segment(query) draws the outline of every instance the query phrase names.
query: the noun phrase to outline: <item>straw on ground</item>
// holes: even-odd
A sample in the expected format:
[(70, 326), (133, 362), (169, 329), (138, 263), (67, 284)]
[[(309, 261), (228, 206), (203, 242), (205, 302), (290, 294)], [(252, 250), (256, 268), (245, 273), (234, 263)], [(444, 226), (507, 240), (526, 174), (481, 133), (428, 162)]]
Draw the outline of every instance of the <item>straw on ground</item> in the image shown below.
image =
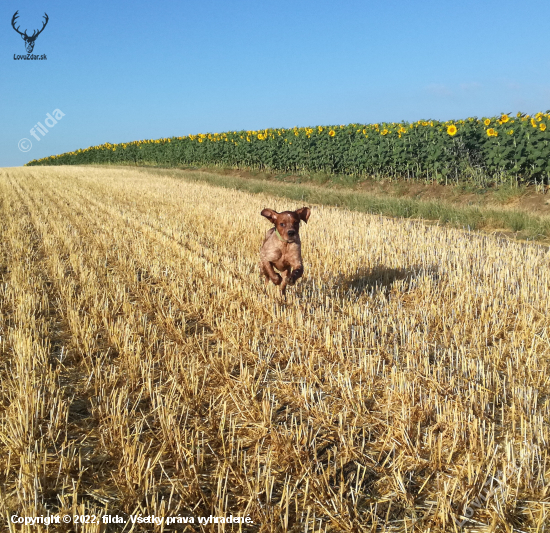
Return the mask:
[[(541, 532), (549, 520), (549, 323), (550, 255), (547, 249), (449, 229), (318, 206), (301, 231), (306, 274), (283, 303), (274, 287), (264, 290), (258, 269), (258, 250), (267, 226), (259, 211), (268, 205), (279, 211), (296, 207), (293, 202), (120, 169), (31, 167), (0, 170), (0, 353), (1, 397), (0, 462), (2, 515), (34, 516), (48, 513), (209, 516), (249, 515), (255, 523), (244, 531), (453, 531), (464, 510), (481, 492), (487, 479), (500, 471), (516, 473), (475, 512), (475, 523)], [(82, 531), (104, 531), (98, 526), (88, 526)]]

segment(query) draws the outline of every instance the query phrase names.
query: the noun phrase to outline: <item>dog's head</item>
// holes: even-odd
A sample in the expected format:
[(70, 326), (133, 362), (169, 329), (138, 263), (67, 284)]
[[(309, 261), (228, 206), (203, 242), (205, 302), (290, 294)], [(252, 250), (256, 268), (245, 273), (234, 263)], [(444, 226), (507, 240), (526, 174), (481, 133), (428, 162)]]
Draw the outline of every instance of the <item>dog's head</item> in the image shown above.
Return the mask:
[(304, 207), (295, 211), (286, 211), (279, 213), (270, 209), (266, 209), (262, 210), (261, 215), (265, 217), (273, 223), (282, 240), (283, 240), (289, 243), (295, 242), (299, 237), (299, 229), (300, 221), (302, 220), (307, 223), (311, 212), (309, 207)]

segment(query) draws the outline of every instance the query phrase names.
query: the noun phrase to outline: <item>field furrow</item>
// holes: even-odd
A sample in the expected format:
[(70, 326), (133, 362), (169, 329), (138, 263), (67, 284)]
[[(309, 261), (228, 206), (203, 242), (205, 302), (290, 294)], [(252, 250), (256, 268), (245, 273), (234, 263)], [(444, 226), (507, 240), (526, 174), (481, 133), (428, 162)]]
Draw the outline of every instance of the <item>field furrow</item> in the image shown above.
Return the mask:
[(59, 504), (59, 500), (51, 495), (53, 490), (62, 492), (73, 486), (70, 475), (78, 461), (74, 445), (69, 437), (70, 399), (63, 384), (65, 373), (62, 363), (63, 353), (58, 350), (65, 334), (65, 325), (56, 305), (57, 296), (44, 263), (45, 250), (28, 208), (14, 189), (4, 179), (0, 184), (2, 202), (2, 249), (0, 311), (2, 406), (1, 457), (6, 466), (5, 475), (11, 482), (4, 485), (0, 506), (4, 510), (14, 508), (29, 516), (37, 516), (51, 503)]

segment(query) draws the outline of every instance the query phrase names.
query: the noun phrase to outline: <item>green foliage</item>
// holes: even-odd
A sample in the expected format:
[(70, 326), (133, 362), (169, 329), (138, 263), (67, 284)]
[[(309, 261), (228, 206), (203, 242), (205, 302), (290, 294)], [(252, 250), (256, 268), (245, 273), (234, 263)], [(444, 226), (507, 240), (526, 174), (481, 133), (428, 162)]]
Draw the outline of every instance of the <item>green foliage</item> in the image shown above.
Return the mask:
[(514, 118), (505, 113), (499, 117), (441, 122), (431, 120), (408, 123), (355, 124), (309, 128), (273, 129), (205, 134), (96, 146), (29, 162), (27, 165), (96, 164), (125, 164), (171, 166), (194, 165), (217, 165), (283, 172), (314, 172), (320, 177), (333, 174), (430, 180), (445, 183), (467, 180), (485, 185), (491, 182), (499, 183), (512, 181), (516, 183), (548, 178), (550, 174), (550, 131), (547, 127), (550, 119), (548, 113), (538, 113), (533, 117), (519, 114)]

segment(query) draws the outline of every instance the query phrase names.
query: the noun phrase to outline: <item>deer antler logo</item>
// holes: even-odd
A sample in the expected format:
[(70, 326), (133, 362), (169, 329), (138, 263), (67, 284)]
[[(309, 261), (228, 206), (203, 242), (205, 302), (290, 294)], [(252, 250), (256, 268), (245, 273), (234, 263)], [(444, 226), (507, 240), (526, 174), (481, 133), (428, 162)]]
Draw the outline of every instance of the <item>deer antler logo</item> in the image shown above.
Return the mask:
[(44, 15), (45, 20), (41, 29), (39, 30), (34, 30), (33, 34), (30, 36), (27, 35), (27, 30), (23, 33), (19, 31), (19, 25), (16, 29), (15, 23), (18, 16), (18, 12), (17, 10), (13, 17), (11, 22), (12, 26), (17, 33), (19, 33), (25, 42), (25, 45), (27, 53), (32, 53), (35, 43), (35, 41), (39, 34), (43, 31), (46, 26), (48, 22), (49, 18), (47, 14)]

